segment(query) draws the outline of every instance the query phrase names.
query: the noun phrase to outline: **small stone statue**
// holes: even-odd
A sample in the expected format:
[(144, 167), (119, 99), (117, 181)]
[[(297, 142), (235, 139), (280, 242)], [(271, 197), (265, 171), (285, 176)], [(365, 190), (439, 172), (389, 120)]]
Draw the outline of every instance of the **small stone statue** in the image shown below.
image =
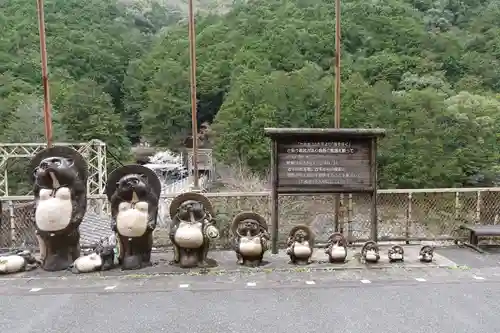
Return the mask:
[(170, 238), (174, 246), (174, 257), (173, 264), (178, 264), (181, 268), (208, 267), (207, 257), (211, 241), (219, 237), (219, 232), (216, 226), (212, 205), (206, 197), (198, 193), (188, 192), (175, 197), (172, 202), (169, 209), (171, 219), (170, 234)]
[(0, 274), (9, 274), (16, 273), (33, 270), (37, 267), (39, 263), (31, 253), (30, 251), (24, 250), (20, 250), (0, 255)]
[(114, 249), (116, 244), (110, 244), (108, 238), (103, 238), (97, 245), (93, 252), (90, 254), (80, 257), (76, 259), (71, 268), (72, 273), (78, 274), (79, 273), (86, 273), (98, 271), (104, 271), (112, 269), (114, 266), (115, 254)]
[(347, 256), (347, 241), (341, 233), (336, 232), (331, 235), (328, 239), (328, 244), (325, 253), (328, 255), (330, 263), (345, 263)]
[(428, 245), (426, 245), (422, 247), (419, 253), (419, 259), (420, 261), (425, 263), (429, 263), (433, 261), (434, 248)]
[(380, 258), (378, 245), (374, 242), (373, 241), (369, 241), (364, 244), (364, 245), (361, 251), (361, 257), (363, 262), (368, 263), (376, 263), (378, 262)]
[(29, 169), (34, 185), (33, 189), (36, 203), (35, 212), (36, 235), (39, 243), (41, 262), (41, 268), (47, 271), (57, 271), (66, 270), (80, 255), (80, 249), (79, 242), (80, 238), (79, 227), (86, 212), (87, 204), (87, 164), (82, 156), (72, 148), (59, 146), (45, 149), (34, 156), (30, 163)]
[(261, 265), (264, 254), (269, 248), (269, 243), (270, 237), (267, 224), (264, 218), (259, 214), (251, 212), (244, 212), (237, 215), (234, 219), (231, 226), (231, 232), (233, 236), (233, 247), (237, 256), (237, 264), (244, 265), (250, 267), (256, 267)]
[(106, 193), (111, 206), (112, 223), (111, 228), (116, 234), (118, 249), (118, 261), (123, 270), (133, 270), (151, 266), (151, 254), (153, 243), (153, 232), (156, 228), (161, 184), (156, 174), (149, 168), (139, 165), (127, 165), (115, 169), (108, 177), (106, 188)]
[(404, 248), (398, 245), (393, 245), (388, 251), (388, 256), (389, 262), (393, 263), (394, 262), (403, 262), (404, 260)]
[(299, 265), (306, 265), (310, 263), (310, 258), (312, 257), (314, 245), (314, 234), (310, 228), (306, 225), (298, 225), (293, 227), (289, 234), (287, 241), (287, 253), (290, 257), (292, 264)]

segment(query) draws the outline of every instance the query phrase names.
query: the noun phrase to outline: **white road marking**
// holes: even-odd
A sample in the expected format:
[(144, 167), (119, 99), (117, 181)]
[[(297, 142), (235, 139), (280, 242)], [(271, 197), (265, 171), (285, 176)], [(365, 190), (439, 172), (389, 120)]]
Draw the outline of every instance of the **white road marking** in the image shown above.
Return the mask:
[(314, 285), (315, 283), (315, 281), (306, 281), (304, 282), (308, 285)]
[(107, 290), (112, 290), (116, 288), (116, 285), (112, 286), (108, 286), (103, 289)]
[(426, 282), (426, 279), (422, 278), (415, 278), (416, 281), (421, 282)]
[(254, 282), (248, 282), (247, 285), (249, 287), (255, 287), (256, 285), (256, 283)]
[(37, 292), (43, 289), (44, 288), (34, 288), (30, 289), (30, 292)]
[(181, 284), (180, 283), (179, 288), (188, 288), (189, 286), (189, 284)]
[(364, 279), (360, 281), (362, 282), (360, 283), (368, 284), (372, 282), (369, 280)]
[(477, 280), (485, 280), (485, 278), (484, 277), (476, 276), (474, 274), (473, 278)]

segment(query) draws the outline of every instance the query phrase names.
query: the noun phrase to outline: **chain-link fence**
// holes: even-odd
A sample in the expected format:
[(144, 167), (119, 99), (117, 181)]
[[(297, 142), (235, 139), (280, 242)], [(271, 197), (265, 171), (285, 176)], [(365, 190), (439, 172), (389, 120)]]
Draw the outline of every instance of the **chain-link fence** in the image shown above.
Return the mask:
[[(415, 241), (420, 240), (450, 240), (454, 238), (454, 232), (461, 223), (473, 223), (497, 224), (500, 214), (500, 188), (483, 188), (477, 189), (392, 190), (378, 190), (378, 230), (379, 240)], [(308, 224), (316, 232), (318, 242), (323, 242), (334, 229), (335, 209), (334, 196), (279, 196), (279, 242), (283, 242), (293, 225)], [(36, 245), (34, 234), (34, 205), (32, 197), (1, 197), (2, 211), (0, 226), (0, 248)], [(230, 224), (235, 215), (243, 211), (253, 211), (262, 215), (270, 222), (270, 192), (227, 192), (204, 194), (212, 201), (221, 233), (217, 246), (228, 247), (230, 243), (229, 234)], [(371, 202), (369, 194), (343, 194), (340, 199), (339, 222), (341, 228), (351, 241), (363, 241), (369, 238), (371, 226)], [(87, 213), (81, 227), (82, 245), (86, 246), (111, 233), (110, 228), (109, 207), (105, 196), (94, 196), (89, 197)], [(158, 226), (155, 232), (155, 247), (169, 246), (168, 227), (169, 221), (168, 208), (174, 194), (162, 198), (160, 207)]]

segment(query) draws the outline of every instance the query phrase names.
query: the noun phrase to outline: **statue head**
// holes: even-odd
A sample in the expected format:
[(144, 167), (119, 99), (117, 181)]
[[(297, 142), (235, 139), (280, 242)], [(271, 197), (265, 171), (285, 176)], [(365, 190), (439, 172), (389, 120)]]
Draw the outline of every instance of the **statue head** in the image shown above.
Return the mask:
[(264, 232), (268, 233), (268, 228), (267, 223), (263, 216), (253, 212), (242, 212), (235, 217), (231, 225), (231, 232), (233, 236), (246, 237), (254, 237)]
[(294, 238), (296, 242), (300, 242), (301, 243), (307, 240), (307, 234), (304, 230), (300, 229), (294, 234)]
[(347, 246), (347, 241), (343, 235), (342, 233), (336, 232), (332, 234), (331, 234), (328, 239), (328, 243), (331, 244), (338, 246), (344, 247)]
[(213, 208), (210, 202), (206, 197), (201, 194), (192, 192), (191, 192), (181, 194), (173, 199), (169, 209), (171, 219), (178, 221), (182, 220), (183, 221), (192, 222), (192, 218), (196, 222), (203, 222), (204, 219), (212, 219), (213, 215)]
[(159, 197), (161, 193), (161, 184), (158, 177), (154, 171), (141, 165), (126, 165), (116, 169), (109, 174), (106, 186), (106, 192), (109, 201), (115, 192), (122, 200), (131, 201), (134, 193), (138, 196), (142, 197), (152, 192), (159, 202)]
[(312, 248), (314, 245), (315, 236), (312, 230), (309, 226), (304, 224), (305, 225), (297, 225), (295, 226), (291, 229), (289, 234), (287, 243), (297, 242), (302, 243), (306, 241), (307, 241)]
[(87, 164), (81, 155), (75, 150), (71, 148), (62, 146), (49, 148), (43, 150), (33, 157), (30, 163), (30, 172), (32, 176), (32, 181), (39, 186), (43, 188), (48, 188), (55, 189), (61, 187), (71, 187), (78, 181), (86, 185), (88, 171)]
[(389, 256), (394, 255), (401, 255), (401, 257), (404, 253), (404, 248), (398, 245), (393, 245), (388, 251)]

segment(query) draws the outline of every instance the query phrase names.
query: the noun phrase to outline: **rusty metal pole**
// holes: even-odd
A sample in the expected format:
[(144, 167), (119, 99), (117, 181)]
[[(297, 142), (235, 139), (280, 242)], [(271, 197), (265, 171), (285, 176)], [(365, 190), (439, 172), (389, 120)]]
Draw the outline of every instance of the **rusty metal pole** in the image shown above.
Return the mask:
[[(334, 128), (340, 128), (341, 98), (341, 93), (340, 86), (341, 88), (341, 83), (340, 48), (341, 33), (340, 14), (340, 0), (335, 0), (335, 67), (335, 94), (334, 99), (335, 111)], [(343, 232), (343, 230), (340, 230), (340, 208), (341, 210), (340, 194), (335, 194), (335, 208), (334, 223), (336, 232)]]
[(341, 82), (341, 68), (340, 61), (341, 53), (340, 55), (341, 49), (340, 43), (341, 37), (340, 10), (340, 0), (336, 0), (335, 5), (335, 23), (336, 27), (335, 42), (335, 124), (335, 128), (340, 128), (340, 114), (341, 110), (340, 99), (341, 92), (340, 88)]
[(52, 120), (50, 100), (47, 59), (45, 28), (44, 11), (44, 7), (43, 0), (37, 0), (37, 7), (39, 26), (40, 51), (41, 55), (42, 79), (44, 94), (44, 112), (45, 134), (48, 148), (52, 146)]
[(190, 76), (191, 98), (192, 133), (193, 141), (193, 148), (192, 146), (193, 154), (192, 158), (193, 168), (193, 189), (198, 191), (199, 187), (198, 162), (198, 144), (197, 113), (197, 107), (196, 84), (196, 45), (195, 25), (193, 5), (193, 0), (188, 0), (188, 19), (189, 41), (190, 65)]

